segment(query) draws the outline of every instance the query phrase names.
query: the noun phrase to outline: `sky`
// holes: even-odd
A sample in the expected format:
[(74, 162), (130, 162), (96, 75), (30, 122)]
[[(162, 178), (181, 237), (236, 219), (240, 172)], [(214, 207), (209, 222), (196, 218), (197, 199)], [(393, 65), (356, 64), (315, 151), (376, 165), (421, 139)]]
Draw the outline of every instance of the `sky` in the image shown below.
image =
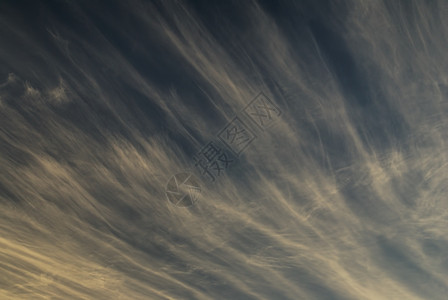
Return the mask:
[(434, 300), (445, 300), (448, 293), (448, 89), (448, 1), (399, 0), (198, 1), (0, 0), (0, 299), (177, 299)]

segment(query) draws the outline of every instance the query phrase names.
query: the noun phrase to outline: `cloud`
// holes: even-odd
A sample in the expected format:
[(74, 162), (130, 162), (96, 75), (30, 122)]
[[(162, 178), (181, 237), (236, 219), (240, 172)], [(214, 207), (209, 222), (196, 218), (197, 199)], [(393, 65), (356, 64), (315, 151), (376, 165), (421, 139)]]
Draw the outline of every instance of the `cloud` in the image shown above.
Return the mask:
[[(128, 4), (47, 3), (25, 8), (17, 4), (2, 4), (0, 43), (7, 46), (0, 54), (2, 83), (0, 87), (0, 299), (78, 299), (444, 299), (447, 292), (447, 205), (445, 200), (447, 172), (446, 139), (447, 60), (444, 53), (448, 25), (443, 17), (447, 7), (441, 0), (430, 4), (414, 1), (403, 3), (345, 1), (339, 5), (280, 2), (276, 7), (266, 2), (216, 4), (132, 1)], [(194, 155), (211, 140), (228, 152), (217, 134), (237, 115), (256, 138), (214, 183), (198, 170)], [(173, 174), (190, 171), (200, 179), (201, 193), (194, 206), (179, 209), (166, 199), (165, 186)], [(242, 110), (262, 91), (282, 112), (272, 127), (262, 129)], [(31, 8), (37, 12), (33, 18), (25, 18)]]

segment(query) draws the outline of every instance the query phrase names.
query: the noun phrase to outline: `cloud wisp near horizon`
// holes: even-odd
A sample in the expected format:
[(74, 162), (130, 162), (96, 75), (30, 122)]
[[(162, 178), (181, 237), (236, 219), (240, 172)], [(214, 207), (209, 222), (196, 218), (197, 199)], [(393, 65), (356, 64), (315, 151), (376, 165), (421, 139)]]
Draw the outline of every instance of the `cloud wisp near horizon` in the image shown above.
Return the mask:
[[(446, 197), (448, 182), (447, 134), (448, 130), (448, 22), (446, 1), (162, 1), (48, 1), (1, 1), (0, 12), (0, 299), (407, 299), (445, 299), (448, 292), (448, 203)], [(219, 147), (218, 163), (228, 165), (212, 178), (197, 157), (210, 142)], [(194, 174), (194, 184), (168, 195), (166, 190), (186, 178), (183, 174)], [(194, 205), (173, 205), (179, 193), (189, 193), (194, 187)]]

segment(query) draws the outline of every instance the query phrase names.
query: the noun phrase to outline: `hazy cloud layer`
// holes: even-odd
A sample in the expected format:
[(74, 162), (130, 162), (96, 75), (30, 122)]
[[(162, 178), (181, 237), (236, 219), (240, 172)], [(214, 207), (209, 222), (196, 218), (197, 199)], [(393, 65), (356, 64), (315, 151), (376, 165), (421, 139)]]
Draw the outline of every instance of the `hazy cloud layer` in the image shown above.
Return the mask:
[[(448, 292), (448, 150), (447, 145), (448, 105), (448, 3), (443, 1), (312, 1), (150, 1), (1, 1), (0, 8), (0, 299), (410, 299), (445, 299)], [(213, 182), (201, 175), (193, 157), (209, 141), (217, 140), (217, 133), (237, 115), (248, 124), (257, 137), (227, 171)], [(165, 194), (166, 183), (174, 174), (186, 171), (198, 175), (202, 191), (195, 205), (184, 209), (170, 204)], [(256, 127), (241, 110), (261, 92), (274, 101), (282, 113), (278, 121), (265, 131)]]

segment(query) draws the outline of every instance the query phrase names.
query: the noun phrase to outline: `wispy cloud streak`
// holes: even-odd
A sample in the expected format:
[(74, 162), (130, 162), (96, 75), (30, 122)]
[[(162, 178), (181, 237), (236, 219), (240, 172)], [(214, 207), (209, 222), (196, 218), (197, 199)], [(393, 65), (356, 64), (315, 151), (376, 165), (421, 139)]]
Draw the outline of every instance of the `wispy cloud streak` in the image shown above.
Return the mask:
[[(216, 3), (172, 1), (112, 1), (106, 6), (93, 2), (55, 2), (18, 4), (0, 3), (0, 246), (0, 299), (445, 299), (448, 292), (447, 222), (448, 218), (447, 185), (448, 175), (447, 138), (448, 60), (445, 54), (448, 43), (447, 4), (443, 1), (391, 1), (283, 2), (257, 1)], [(174, 173), (195, 170), (193, 156), (260, 92), (265, 93), (282, 111), (281, 118), (270, 129), (256, 131), (257, 138), (228, 171), (215, 182), (201, 181), (201, 193), (194, 207), (177, 208), (166, 199), (165, 185)]]

